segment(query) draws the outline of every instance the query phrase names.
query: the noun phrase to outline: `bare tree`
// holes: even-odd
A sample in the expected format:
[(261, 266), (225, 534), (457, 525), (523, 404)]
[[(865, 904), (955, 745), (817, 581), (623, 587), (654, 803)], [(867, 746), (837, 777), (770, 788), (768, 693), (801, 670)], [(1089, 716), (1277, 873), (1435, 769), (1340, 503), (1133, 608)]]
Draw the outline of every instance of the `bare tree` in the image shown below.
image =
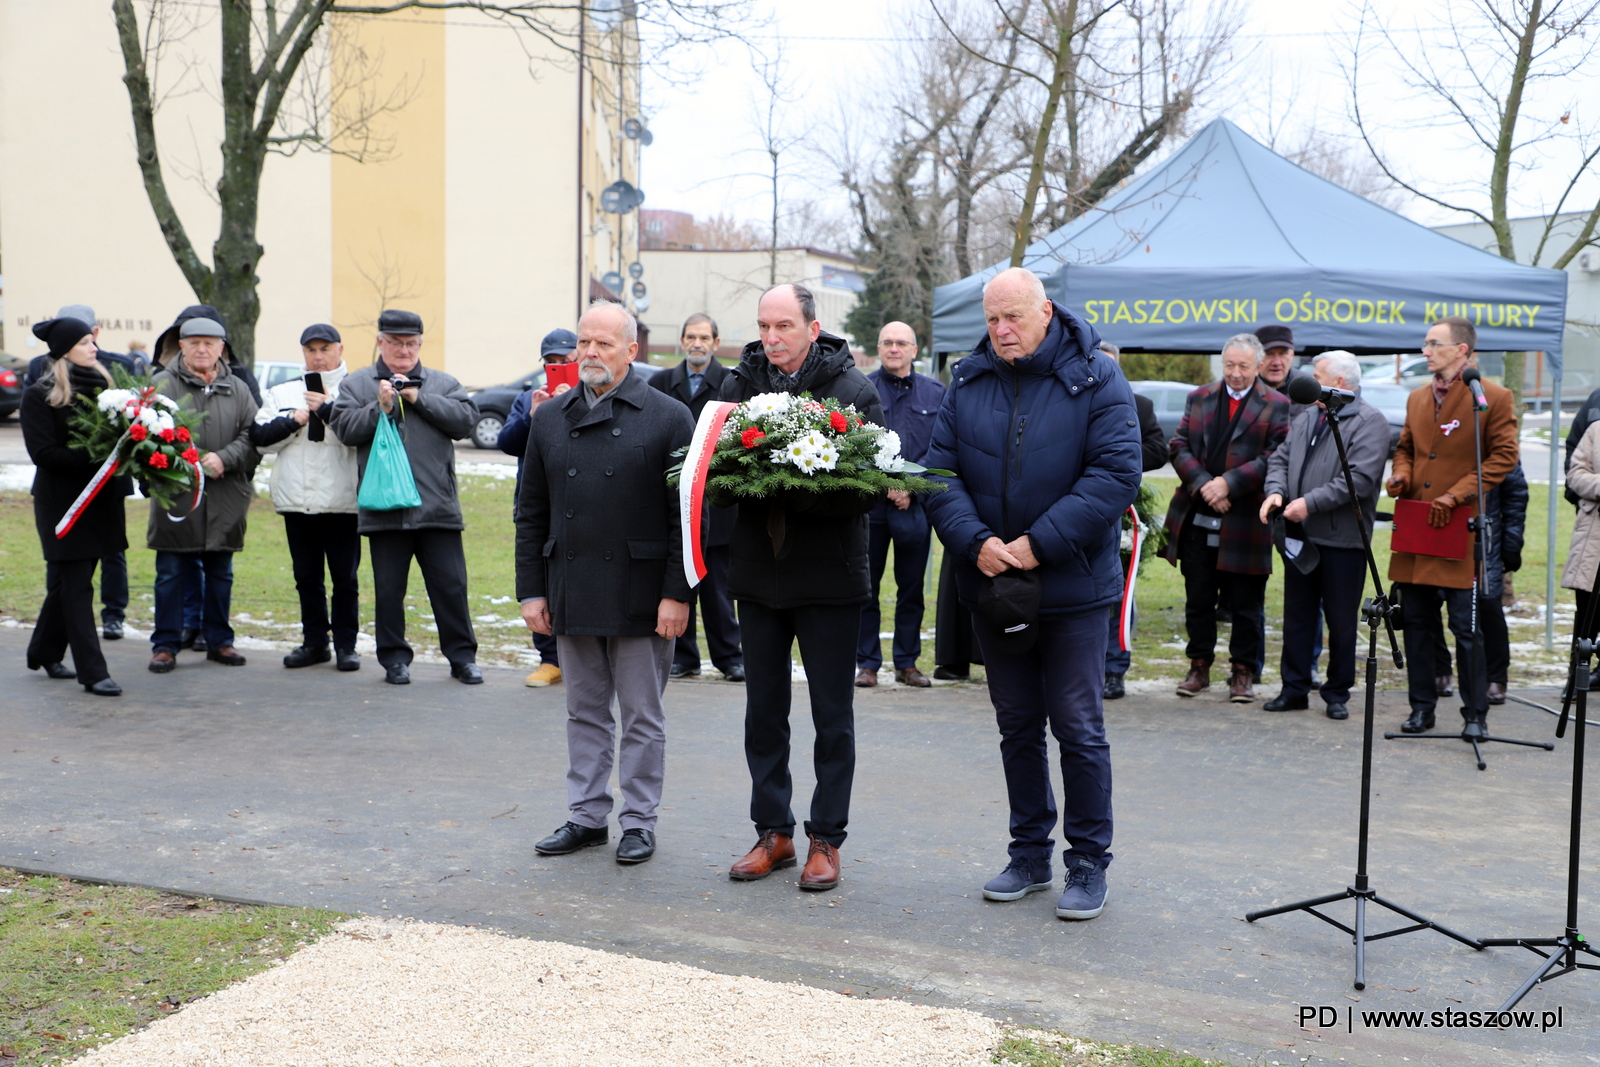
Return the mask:
[[(1600, 157), (1600, 130), (1583, 124), (1572, 84), (1593, 64), (1600, 22), (1600, 0), (1467, 0), (1450, 3), (1440, 22), (1448, 29), (1442, 41), (1403, 36), (1388, 27), (1370, 0), (1365, 0), (1344, 61), (1353, 120), (1369, 152), (1386, 177), (1415, 197), (1484, 222), (1493, 233), (1497, 254), (1516, 262), (1519, 258), (1510, 221), (1510, 192), (1515, 178), (1536, 168), (1548, 171), (1555, 165), (1566, 178), (1526, 262), (1541, 263), (1552, 240), (1557, 241), (1549, 266), (1562, 269), (1585, 247), (1593, 247), (1600, 218), (1600, 191), (1592, 187)], [(1365, 63), (1379, 52), (1396, 60), (1404, 80), (1430, 108), (1412, 119), (1416, 127), (1447, 121), (1464, 133), (1478, 168), (1456, 183), (1443, 182), (1426, 167), (1404, 168), (1384, 149), (1384, 130), (1364, 105)], [(1505, 375), (1520, 414), (1526, 353), (1507, 353)], [(1576, 233), (1556, 234), (1558, 217), (1580, 189), (1586, 190)]]
[[(254, 329), (260, 313), (256, 268), (265, 251), (258, 240), (259, 199), (265, 161), (272, 152), (340, 151), (363, 159), (386, 148), (369, 123), (385, 110), (403, 106), (410, 91), (403, 87), (379, 99), (361, 78), (348, 79), (324, 93), (317, 85), (319, 54), (329, 48), (328, 19), (337, 14), (382, 16), (410, 10), (472, 11), (498, 20), (567, 57), (582, 61), (582, 25), (621, 26), (635, 37), (625, 61), (637, 68), (646, 58), (638, 43), (647, 36), (661, 53), (682, 54), (680, 46), (717, 39), (735, 31), (749, 0), (658, 0), (650, 5), (614, 0), (534, 0), (493, 3), (486, 0), (407, 0), (370, 4), (342, 3), (337, 0), (222, 0), (216, 9), (220, 27), (215, 86), (203, 86), (193, 62), (169, 79), (160, 73), (178, 41), (194, 34), (194, 4), (179, 0), (111, 0), (123, 61), (138, 160), (146, 192), (169, 251), (198, 299), (216, 306), (228, 321), (232, 349), (249, 364), (254, 362)], [(214, 188), (221, 219), (208, 262), (197, 250), (168, 190), (168, 171), (156, 135), (156, 114), (163, 100), (199, 89), (212, 89), (222, 116), (223, 137)]]
[(769, 257), (769, 286), (777, 285), (777, 251), (780, 243), (779, 226), (785, 163), (794, 149), (804, 143), (810, 133), (809, 126), (794, 122), (792, 110), (803, 95), (786, 63), (784, 48), (781, 39), (763, 53), (751, 53), (752, 67), (761, 85), (761, 95), (750, 98), (750, 124), (760, 143), (760, 149), (767, 158), (764, 177), (769, 183), (770, 210), (768, 235)]

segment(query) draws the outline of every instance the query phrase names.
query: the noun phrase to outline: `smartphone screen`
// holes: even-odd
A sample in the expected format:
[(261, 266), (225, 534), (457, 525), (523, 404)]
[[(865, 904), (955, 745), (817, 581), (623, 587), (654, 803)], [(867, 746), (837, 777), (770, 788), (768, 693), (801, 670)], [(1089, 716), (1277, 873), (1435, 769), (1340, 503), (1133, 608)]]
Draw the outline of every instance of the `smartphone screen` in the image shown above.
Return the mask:
[(304, 376), (305, 390), (309, 392), (323, 394), (324, 390), (321, 375), (319, 372), (307, 372)]
[(545, 365), (546, 375), (545, 390), (553, 394), (554, 389), (563, 384), (576, 388), (579, 383), (577, 362), (568, 363), (553, 363)]

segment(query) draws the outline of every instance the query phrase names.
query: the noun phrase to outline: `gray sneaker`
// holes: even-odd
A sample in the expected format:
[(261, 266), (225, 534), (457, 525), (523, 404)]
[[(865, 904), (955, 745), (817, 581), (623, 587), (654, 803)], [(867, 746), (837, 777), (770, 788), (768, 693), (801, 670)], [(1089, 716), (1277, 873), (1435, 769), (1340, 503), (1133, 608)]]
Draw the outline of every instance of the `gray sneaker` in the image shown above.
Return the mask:
[(1031, 893), (1048, 889), (1052, 886), (1053, 876), (1048, 859), (1031, 859), (1024, 857), (1014, 857), (1004, 871), (986, 884), (983, 889), (983, 897), (993, 901), (1011, 901), (1019, 899)]
[(1092, 919), (1100, 915), (1104, 908), (1107, 896), (1105, 871), (1096, 861), (1084, 856), (1067, 857), (1067, 881), (1065, 891), (1058, 902), (1056, 913), (1058, 918), (1074, 920)]

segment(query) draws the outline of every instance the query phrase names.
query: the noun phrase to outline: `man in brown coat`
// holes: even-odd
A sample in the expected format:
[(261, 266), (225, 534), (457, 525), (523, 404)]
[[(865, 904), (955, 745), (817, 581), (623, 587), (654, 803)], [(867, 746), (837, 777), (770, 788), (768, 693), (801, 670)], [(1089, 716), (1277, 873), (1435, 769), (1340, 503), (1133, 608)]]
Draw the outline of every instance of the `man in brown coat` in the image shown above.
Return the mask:
[[(1478, 513), (1474, 418), (1481, 418), (1483, 491), (1493, 490), (1518, 463), (1518, 429), (1510, 390), (1486, 381), (1482, 383), (1489, 409), (1480, 416), (1462, 372), (1472, 362), (1477, 332), (1469, 320), (1451, 315), (1432, 324), (1422, 347), (1434, 380), (1412, 392), (1387, 491), (1391, 497), (1429, 502), (1429, 524), (1440, 529), (1448, 524), (1455, 508), (1465, 506)], [(1462, 736), (1486, 737), (1486, 667), (1481, 646), (1481, 630), (1473, 626), (1474, 561), (1470, 550), (1463, 560), (1394, 551), (1388, 575), (1401, 599), (1411, 715), (1401, 727), (1407, 733), (1422, 733), (1435, 727), (1436, 677), (1448, 674), (1448, 664), (1435, 665), (1435, 646), (1440, 642), (1439, 604), (1447, 607), (1449, 629), (1455, 636), (1465, 725)]]

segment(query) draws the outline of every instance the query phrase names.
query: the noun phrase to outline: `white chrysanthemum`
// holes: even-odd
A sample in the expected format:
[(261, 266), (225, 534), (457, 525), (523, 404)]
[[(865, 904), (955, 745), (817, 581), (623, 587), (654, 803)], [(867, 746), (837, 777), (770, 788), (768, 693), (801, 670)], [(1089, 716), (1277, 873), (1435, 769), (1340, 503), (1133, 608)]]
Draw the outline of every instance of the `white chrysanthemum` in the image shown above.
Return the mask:
[(1125, 529), (1121, 531), (1120, 547), (1121, 551), (1127, 552), (1131, 552), (1133, 545), (1133, 531), (1130, 529)]
[(874, 457), (874, 463), (880, 470), (891, 473), (900, 471), (902, 467), (901, 442), (898, 434), (893, 431), (886, 431), (879, 439), (877, 443), (877, 450)]
[(815, 454), (818, 469), (827, 470), (835, 469), (838, 459), (838, 451), (830, 444), (826, 444), (821, 448)]
[(816, 453), (807, 452), (794, 462), (805, 473), (810, 474), (814, 473), (819, 469), (823, 469), (820, 456)]
[(787, 412), (793, 404), (793, 399), (788, 393), (767, 393), (756, 395), (743, 403), (747, 416), (753, 420)]
[(146, 407), (139, 411), (135, 421), (143, 425), (148, 429), (154, 431), (159, 429), (158, 414), (154, 408), (150, 407)]
[(106, 389), (99, 394), (97, 405), (100, 410), (108, 413), (120, 409), (129, 402), (133, 401), (135, 397), (132, 391), (124, 389)]
[(164, 431), (173, 430), (176, 428), (175, 420), (168, 412), (157, 412), (155, 430), (159, 433)]
[(783, 453), (784, 458), (798, 466), (802, 464), (803, 460), (812, 455), (813, 451), (807, 447), (806, 442), (802, 439), (791, 442), (785, 449)]
[(174, 400), (167, 396), (158, 394), (153, 397), (155, 402), (173, 411), (179, 410), (180, 405)]
[(829, 440), (820, 432), (813, 430), (800, 440), (811, 453), (819, 453), (823, 448), (831, 447)]

